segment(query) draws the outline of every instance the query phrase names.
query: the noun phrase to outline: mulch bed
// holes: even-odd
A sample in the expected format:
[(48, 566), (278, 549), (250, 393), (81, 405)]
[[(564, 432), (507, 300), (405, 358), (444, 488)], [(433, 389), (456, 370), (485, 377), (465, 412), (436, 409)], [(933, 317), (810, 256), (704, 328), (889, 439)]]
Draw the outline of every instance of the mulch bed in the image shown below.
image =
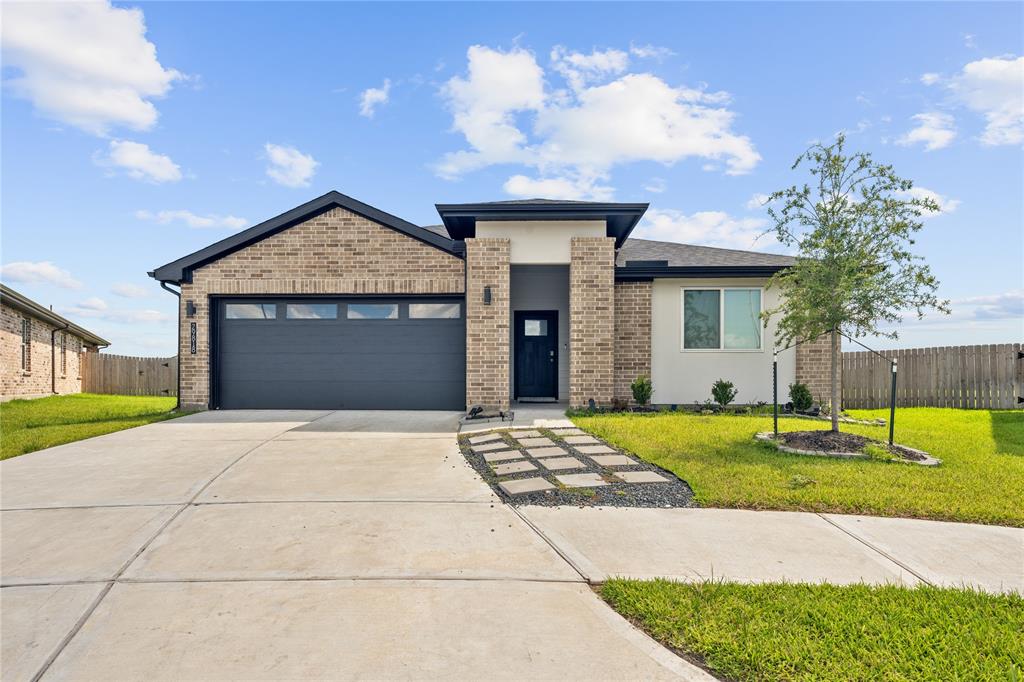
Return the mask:
[(817, 451), (828, 453), (863, 453), (866, 446), (873, 445), (882, 448), (903, 459), (911, 461), (922, 461), (927, 458), (920, 453), (897, 445), (890, 446), (886, 443), (875, 440), (856, 434), (841, 432), (837, 433), (825, 430), (813, 430), (811, 431), (787, 432), (779, 433), (779, 441), (786, 446), (802, 450)]
[[(526, 427), (513, 430), (537, 430), (568, 451), (566, 456), (574, 457), (584, 463), (585, 467), (569, 471), (547, 472), (536, 460), (526, 455), (524, 460), (535, 464), (538, 470), (497, 476), (482, 456), (474, 453), (468, 438), (482, 433), (471, 433), (459, 435), (460, 450), (474, 469), (502, 500), (510, 504), (519, 505), (595, 507), (599, 506), (665, 508), (697, 506), (693, 499), (693, 492), (689, 485), (670, 472), (643, 461), (637, 456), (609, 445), (619, 453), (637, 460), (636, 465), (609, 468), (600, 466), (587, 455), (581, 453), (556, 434), (544, 428)], [(607, 481), (609, 485), (593, 488), (561, 488), (524, 494), (508, 495), (498, 486), (499, 482), (537, 477), (543, 477), (551, 482), (555, 481), (553, 474), (575, 474), (579, 473), (598, 473)], [(622, 471), (652, 471), (668, 479), (666, 483), (635, 483), (611, 482), (609, 475)], [(508, 448), (525, 452), (525, 448), (504, 432), (501, 440)]]

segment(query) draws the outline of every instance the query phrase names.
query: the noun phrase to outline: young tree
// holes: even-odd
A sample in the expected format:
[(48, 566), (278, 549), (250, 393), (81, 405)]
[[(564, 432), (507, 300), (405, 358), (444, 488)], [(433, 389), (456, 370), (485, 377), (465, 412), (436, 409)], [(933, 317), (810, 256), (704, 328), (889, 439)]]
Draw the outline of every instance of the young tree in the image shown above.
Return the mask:
[(780, 314), (777, 343), (780, 347), (802, 339), (810, 340), (825, 334), (831, 334), (831, 403), (832, 431), (839, 431), (840, 382), (840, 338), (837, 329), (855, 338), (871, 334), (897, 339), (896, 331), (883, 331), (879, 325), (898, 321), (903, 311), (915, 310), (919, 320), (929, 308), (949, 314), (948, 302), (936, 298), (938, 283), (927, 265), (910, 251), (914, 234), (922, 228), (921, 215), (940, 210), (934, 199), (911, 194), (912, 182), (898, 177), (891, 166), (875, 162), (868, 153), (844, 154), (845, 138), (841, 133), (831, 145), (816, 143), (794, 161), (792, 170), (807, 164), (812, 181), (772, 193), (766, 202), (773, 227), (769, 228), (781, 244), (798, 249), (796, 265), (774, 275), (768, 286), (777, 287), (782, 295), (779, 306), (762, 314), (765, 325), (772, 315)]

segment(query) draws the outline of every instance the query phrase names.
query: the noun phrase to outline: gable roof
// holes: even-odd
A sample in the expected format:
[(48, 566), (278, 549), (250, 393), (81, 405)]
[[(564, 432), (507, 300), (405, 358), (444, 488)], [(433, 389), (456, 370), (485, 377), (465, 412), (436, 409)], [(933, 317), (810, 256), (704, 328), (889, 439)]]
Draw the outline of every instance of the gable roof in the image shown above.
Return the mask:
[(0, 282), (0, 301), (5, 305), (20, 311), (30, 316), (52, 325), (60, 330), (65, 330), (80, 338), (89, 346), (111, 346), (110, 342), (70, 321), (58, 314), (5, 285)]
[(616, 255), (616, 278), (621, 279), (649, 279), (655, 276), (665, 277), (682, 276), (721, 276), (754, 277), (769, 276), (796, 263), (796, 259), (791, 256), (652, 240), (629, 238)]
[(463, 247), (452, 239), (408, 222), (336, 191), (332, 191), (275, 217), (155, 269), (147, 274), (159, 281), (177, 283), (190, 280), (192, 270), (214, 261), (336, 207), (341, 207), (453, 255), (461, 255)]

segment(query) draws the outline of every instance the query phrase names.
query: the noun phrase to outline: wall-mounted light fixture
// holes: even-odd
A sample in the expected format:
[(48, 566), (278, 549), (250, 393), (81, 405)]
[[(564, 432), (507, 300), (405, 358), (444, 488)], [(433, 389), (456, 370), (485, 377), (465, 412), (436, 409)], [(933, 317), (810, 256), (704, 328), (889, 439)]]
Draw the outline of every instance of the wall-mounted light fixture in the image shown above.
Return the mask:
[(491, 305), (492, 297), (492, 291), (490, 286), (485, 286), (483, 292), (483, 301), (484, 305)]
[(186, 317), (193, 317), (196, 313), (196, 306), (192, 300), (186, 300)]

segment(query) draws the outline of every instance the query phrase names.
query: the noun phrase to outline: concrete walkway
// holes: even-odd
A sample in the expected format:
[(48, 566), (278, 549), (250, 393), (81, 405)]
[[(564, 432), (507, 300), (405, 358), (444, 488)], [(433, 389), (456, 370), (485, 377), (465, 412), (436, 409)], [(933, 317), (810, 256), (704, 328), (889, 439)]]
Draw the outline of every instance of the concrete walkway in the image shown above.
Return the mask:
[(711, 679), (625, 622), (594, 595), (582, 576), (511, 508), (501, 504), (460, 455), (454, 438), (459, 415), (450, 413), (276, 412), (205, 413), (41, 451), (0, 463), (2, 491), (0, 585), (2, 679), (209, 679), (468, 678)]

